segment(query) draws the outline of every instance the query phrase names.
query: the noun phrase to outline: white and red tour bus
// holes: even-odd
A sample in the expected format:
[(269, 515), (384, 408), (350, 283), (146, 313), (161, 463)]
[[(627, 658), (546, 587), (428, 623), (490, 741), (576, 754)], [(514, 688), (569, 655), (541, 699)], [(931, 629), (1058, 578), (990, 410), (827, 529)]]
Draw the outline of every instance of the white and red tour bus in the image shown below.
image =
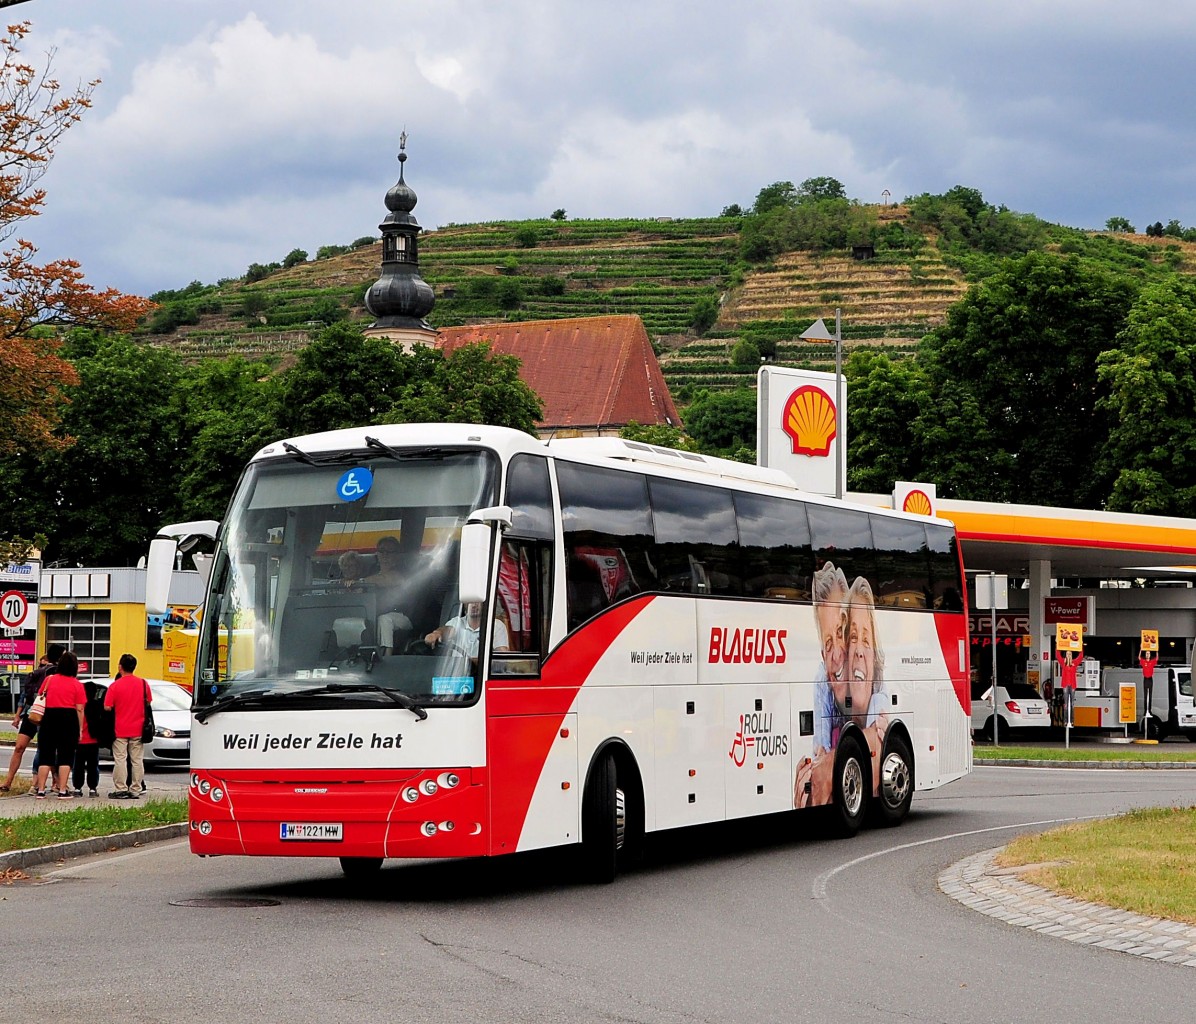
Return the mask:
[(221, 525), (199, 635), (191, 741), (190, 844), (199, 855), (337, 856), (347, 874), (371, 873), (387, 858), (471, 857), (577, 844), (589, 878), (609, 881), (648, 832), (822, 805), (841, 833), (854, 834), (866, 817), (892, 825), (905, 818), (915, 789), (932, 789), (967, 774), (971, 763), (965, 588), (954, 530), (942, 521), (805, 494), (780, 472), (614, 438), (543, 441), (503, 427), (421, 423), (338, 430), (271, 444), (251, 459)]

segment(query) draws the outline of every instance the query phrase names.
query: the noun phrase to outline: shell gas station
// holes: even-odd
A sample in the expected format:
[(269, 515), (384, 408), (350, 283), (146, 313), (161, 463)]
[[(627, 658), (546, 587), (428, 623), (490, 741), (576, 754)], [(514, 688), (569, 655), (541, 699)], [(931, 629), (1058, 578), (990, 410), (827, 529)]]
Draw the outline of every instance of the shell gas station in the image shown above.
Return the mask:
[[(1144, 635), (1156, 634), (1159, 666), (1190, 666), (1196, 626), (1196, 519), (937, 498), (934, 483), (898, 482), (890, 495), (845, 492), (846, 444), (840, 444), (846, 399), (841, 374), (763, 366), (758, 373), (758, 463), (787, 472), (803, 489), (860, 503), (936, 516), (954, 523), (966, 573), (973, 680), (986, 689), (996, 671), (998, 683), (1025, 682), (1048, 698), (1059, 688), (1056, 637), (1061, 625), (1071, 627), (1082, 637), (1083, 661), (1076, 692), (1093, 695), (1086, 703), (1077, 695), (1074, 725), (1111, 728), (1110, 702), (1097, 700), (1105, 670), (1137, 670)], [(824, 328), (817, 334), (818, 321), (810, 337), (835, 341)]]

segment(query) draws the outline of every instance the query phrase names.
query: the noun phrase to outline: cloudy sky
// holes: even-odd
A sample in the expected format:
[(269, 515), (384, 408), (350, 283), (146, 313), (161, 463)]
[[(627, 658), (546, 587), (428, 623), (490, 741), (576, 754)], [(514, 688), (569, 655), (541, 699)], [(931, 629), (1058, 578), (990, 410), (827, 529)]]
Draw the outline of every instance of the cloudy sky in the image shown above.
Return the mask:
[(1196, 226), (1196, 18), (1187, 4), (1166, 0), (971, 0), (741, 0), (608, 0), (600, 4), (547, 0), (30, 0), (4, 12), (34, 23), (23, 56), (40, 65), (54, 48), (53, 70), (65, 86), (99, 76), (93, 108), (63, 142), (43, 183), (50, 193), (45, 213), (20, 229), (47, 258), (77, 257), (92, 284), (142, 293), (242, 275), (248, 265), (376, 232), (386, 189), (397, 179), (398, 133), (409, 132), (407, 180), (420, 196), (416, 216), (426, 229), (454, 222), (545, 216), (561, 206), (573, 217), (714, 215), (732, 201), (747, 206), (766, 183), (829, 174), (865, 203), (964, 185), (980, 189), (988, 201), (1076, 227), (1101, 227), (1109, 216), (1126, 216), (1140, 230), (1157, 219)]

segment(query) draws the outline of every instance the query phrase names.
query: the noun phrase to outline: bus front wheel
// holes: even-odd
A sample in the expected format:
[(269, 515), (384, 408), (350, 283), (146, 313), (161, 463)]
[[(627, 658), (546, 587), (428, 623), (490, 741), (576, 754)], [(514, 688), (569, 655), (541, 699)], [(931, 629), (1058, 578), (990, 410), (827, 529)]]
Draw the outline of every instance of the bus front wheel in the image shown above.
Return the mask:
[(839, 741), (834, 768), (832, 813), (832, 828), (836, 835), (846, 838), (853, 836), (859, 831), (863, 823), (867, 807), (867, 787), (872, 778), (870, 762), (864, 759), (857, 741), (849, 736)]
[(582, 863), (584, 878), (596, 884), (608, 884), (615, 879), (619, 855), (625, 844), (627, 823), (625, 795), (619, 784), (616, 762), (613, 754), (605, 753), (594, 765), (583, 800), (582, 811)]

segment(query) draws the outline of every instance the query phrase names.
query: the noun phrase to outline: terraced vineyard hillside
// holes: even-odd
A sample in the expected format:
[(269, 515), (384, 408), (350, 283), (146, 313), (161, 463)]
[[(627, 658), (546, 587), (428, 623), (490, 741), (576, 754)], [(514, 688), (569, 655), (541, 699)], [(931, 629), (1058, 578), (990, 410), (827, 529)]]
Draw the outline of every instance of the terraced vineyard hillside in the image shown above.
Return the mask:
[[(421, 272), (438, 297), (430, 321), (440, 326), (631, 313), (641, 316), (658, 351), (669, 386), (728, 387), (753, 383), (758, 364), (733, 365), (732, 351), (741, 339), (751, 341), (777, 363), (832, 368), (833, 347), (801, 342), (800, 333), (821, 316), (832, 329), (835, 307), (841, 308), (845, 348), (876, 345), (896, 353), (910, 351), (967, 290), (964, 273), (942, 261), (934, 241), (911, 231), (903, 248), (877, 247), (869, 259), (853, 259), (851, 251), (785, 254), (766, 266), (748, 266), (739, 259), (739, 222), (736, 218), (575, 220), (537, 220), (446, 226), (421, 237)], [(380, 270), (380, 246), (366, 238), (336, 254), (283, 269), (258, 268), (258, 280), (231, 280), (165, 294), (149, 340), (174, 347), (191, 358), (233, 353), (277, 358), (306, 345), (312, 331), (338, 319), (369, 320), (362, 297)], [(1064, 228), (1070, 235), (1052, 248), (1080, 247), (1135, 273), (1150, 269), (1196, 272), (1196, 244), (1137, 236), (1088, 235)], [(699, 338), (691, 328), (697, 308), (717, 304), (717, 322)], [(873, 208), (882, 229), (906, 225), (906, 208)]]

